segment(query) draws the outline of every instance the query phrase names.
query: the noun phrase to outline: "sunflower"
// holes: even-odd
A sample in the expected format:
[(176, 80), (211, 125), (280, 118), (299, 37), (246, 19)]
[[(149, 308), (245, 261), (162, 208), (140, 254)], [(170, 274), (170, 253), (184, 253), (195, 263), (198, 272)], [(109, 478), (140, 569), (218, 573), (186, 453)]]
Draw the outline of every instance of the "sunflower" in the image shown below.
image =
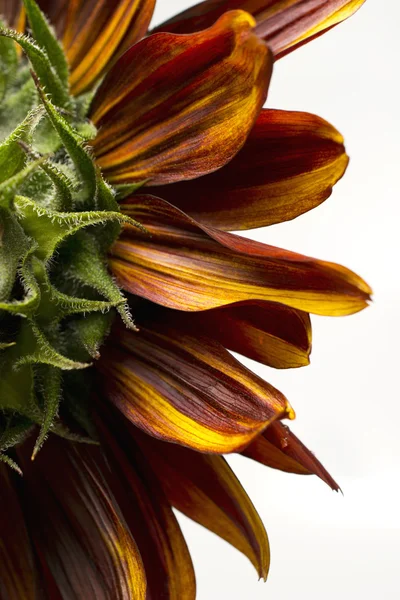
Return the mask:
[(344, 267), (269, 246), (229, 233), (292, 219), (324, 202), (344, 172), (348, 163), (341, 134), (322, 118), (306, 113), (264, 109), (274, 61), (350, 16), (364, 0), (206, 0), (147, 34), (155, 0), (24, 0), (23, 4), (3, 0), (0, 45), (0, 380), (0, 597), (6, 599), (194, 599), (195, 581), (191, 559), (173, 507), (219, 535), (248, 557), (264, 580), (269, 570), (269, 540), (255, 509), (222, 454), (237, 452), (270, 467), (293, 473), (317, 475), (335, 491), (339, 487), (315, 457), (281, 420), (294, 418), (294, 410), (280, 392), (245, 368), (229, 350), (279, 369), (308, 365), (311, 346), (310, 313), (335, 316), (355, 313), (367, 306), (371, 290), (361, 278)]

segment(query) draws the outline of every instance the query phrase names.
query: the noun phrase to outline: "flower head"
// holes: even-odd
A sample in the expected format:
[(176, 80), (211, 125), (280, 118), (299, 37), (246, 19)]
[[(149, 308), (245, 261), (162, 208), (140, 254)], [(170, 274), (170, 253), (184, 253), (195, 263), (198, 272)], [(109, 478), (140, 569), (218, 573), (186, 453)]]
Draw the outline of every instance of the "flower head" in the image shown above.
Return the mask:
[(268, 536), (251, 502), (222, 455), (235, 451), (270, 467), (297, 474), (315, 474), (336, 491), (339, 487), (322, 465), (282, 421), (296, 416), (286, 396), (244, 367), (229, 350), (276, 368), (307, 366), (311, 349), (311, 314), (339, 316), (355, 313), (368, 305), (371, 289), (361, 278), (345, 267), (255, 242), (232, 232), (294, 219), (327, 199), (349, 163), (340, 133), (322, 118), (306, 113), (263, 109), (275, 60), (351, 15), (363, 1), (206, 0), (146, 36), (155, 0), (79, 0), (0, 2), (0, 88), (0, 508), (8, 518), (0, 521), (0, 571), (4, 598), (123, 599), (164, 598), (190, 600), (196, 596), (192, 561), (173, 510), (173, 506), (226, 540), (249, 558), (263, 579), (270, 569)]

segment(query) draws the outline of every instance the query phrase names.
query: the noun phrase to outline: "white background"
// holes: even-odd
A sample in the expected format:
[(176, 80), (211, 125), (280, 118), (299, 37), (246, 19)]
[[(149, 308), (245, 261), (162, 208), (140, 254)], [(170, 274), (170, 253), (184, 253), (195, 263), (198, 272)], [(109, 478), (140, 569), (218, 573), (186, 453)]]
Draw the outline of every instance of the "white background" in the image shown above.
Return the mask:
[[(323, 259), (339, 262), (355, 270), (371, 284), (375, 293), (373, 306), (356, 316), (341, 318), (314, 317), (312, 365), (300, 370), (276, 371), (247, 360), (246, 364), (285, 393), (298, 413), (292, 429), (315, 452), (341, 486), (345, 495), (332, 493), (318, 478), (283, 474), (236, 456), (229, 459), (258, 510), (268, 530), (272, 551), (271, 571), (267, 584), (260, 582), (247, 559), (211, 533), (184, 518), (180, 519), (195, 563), (199, 600), (370, 600), (397, 600), (400, 596), (398, 579), (400, 567), (400, 441), (399, 344), (400, 340), (399, 205), (400, 148), (399, 45), (400, 2), (396, 0), (369, 0), (354, 17), (275, 64), (267, 107), (311, 111), (327, 119), (344, 134), (351, 161), (345, 178), (336, 186), (332, 197), (319, 208), (291, 222), (246, 233), (249, 237)], [(195, 2), (180, 0), (159, 0), (153, 24), (159, 23)]]

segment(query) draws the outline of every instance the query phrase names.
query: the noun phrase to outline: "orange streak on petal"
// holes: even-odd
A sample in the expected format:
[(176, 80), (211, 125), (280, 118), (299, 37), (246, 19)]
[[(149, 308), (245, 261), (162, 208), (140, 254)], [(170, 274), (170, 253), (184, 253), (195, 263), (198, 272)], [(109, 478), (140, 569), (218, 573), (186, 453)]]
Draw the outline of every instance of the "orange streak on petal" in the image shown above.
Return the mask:
[(135, 196), (123, 202), (122, 211), (142, 223), (150, 233), (151, 237), (128, 227), (112, 248), (110, 265), (121, 286), (134, 294), (171, 308), (186, 311), (206, 310), (244, 301), (259, 300), (281, 303), (296, 309), (317, 314), (336, 316), (351, 314), (367, 307), (371, 291), (368, 285), (357, 275), (344, 267), (280, 249), (201, 225), (168, 203), (158, 198), (147, 196)]
[(94, 144), (97, 161), (111, 182), (117, 183), (150, 179), (153, 184), (167, 183), (178, 180), (194, 178), (217, 169), (230, 160), (243, 144), (266, 97), (272, 66), (271, 57), (267, 48), (252, 32), (253, 18), (240, 10), (225, 15), (211, 28), (195, 35), (179, 36), (164, 33), (149, 37), (129, 50), (109, 73), (94, 99), (91, 117), (100, 130)]
[(267, 579), (270, 560), (268, 537), (259, 516), (245, 491), (224, 458), (219, 456), (204, 455), (170, 444), (163, 444), (142, 435), (137, 435), (137, 439), (149, 458), (161, 482), (167, 497), (173, 506), (192, 519), (217, 534), (248, 557), (257, 570), (260, 577)]
[(129, 420), (152, 435), (163, 440), (177, 442), (200, 451), (218, 453), (232, 452), (245, 446), (273, 420), (286, 417), (293, 418), (294, 414), (286, 398), (271, 386), (254, 375), (233, 358), (221, 345), (204, 336), (187, 331), (185, 324), (163, 324), (164, 312), (152, 314), (149, 326), (138, 320), (139, 332), (135, 334), (119, 331), (112, 335), (98, 365), (107, 395)]

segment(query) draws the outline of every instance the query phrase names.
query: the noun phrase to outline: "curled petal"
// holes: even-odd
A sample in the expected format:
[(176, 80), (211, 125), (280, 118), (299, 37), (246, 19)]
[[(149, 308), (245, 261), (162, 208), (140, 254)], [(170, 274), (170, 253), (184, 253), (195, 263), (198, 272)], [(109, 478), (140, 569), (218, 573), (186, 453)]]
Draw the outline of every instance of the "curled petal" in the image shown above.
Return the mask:
[[(95, 408), (97, 426), (111, 470), (121, 484), (113, 486), (113, 490), (129, 527), (138, 546), (147, 575), (147, 598), (156, 600), (163, 598), (170, 600), (194, 600), (196, 594), (195, 577), (189, 552), (179, 525), (170, 505), (150, 465), (130, 433), (128, 421), (121, 414), (118, 418), (102, 401), (97, 401)], [(97, 416), (102, 413), (102, 419)]]
[(160, 443), (142, 434), (137, 437), (158, 476), (168, 499), (173, 506), (190, 518), (218, 535), (247, 556), (257, 570), (259, 577), (267, 578), (270, 560), (268, 537), (258, 514), (243, 488), (224, 458), (220, 456), (202, 454), (171, 444)]
[(51, 581), (59, 588), (62, 598), (83, 598), (87, 600), (144, 600), (146, 596), (146, 582), (143, 566), (138, 550), (102, 472), (104, 465), (100, 468), (103, 458), (99, 449), (51, 438), (44, 446), (33, 465), (29, 464), (29, 455), (24, 456), (24, 489), (22, 495), (31, 533), (39, 556), (44, 568), (48, 570)]
[(199, 331), (213, 338), (227, 348), (252, 359), (275, 368), (291, 368), (304, 366), (309, 364), (309, 357), (311, 350), (311, 322), (308, 314), (280, 304), (258, 301), (251, 301), (229, 305), (221, 308), (202, 311), (194, 314), (178, 313), (180, 317), (174, 317), (177, 311), (171, 311), (170, 325), (177, 318), (193, 331)]
[(167, 31), (177, 33), (190, 33), (210, 26), (222, 14), (226, 11), (236, 9), (242, 9), (252, 14), (257, 22), (257, 32), (268, 44), (278, 58), (327, 31), (352, 15), (361, 7), (365, 0), (205, 0), (177, 15), (158, 27), (157, 31)]
[(243, 148), (225, 167), (205, 177), (147, 191), (162, 197), (203, 223), (224, 230), (239, 230), (260, 227), (293, 219), (317, 206), (330, 196), (333, 186), (344, 174), (348, 161), (343, 144), (343, 138), (329, 123), (314, 115), (306, 113), (266, 109), (262, 111)]
[(281, 303), (303, 311), (332, 316), (355, 313), (367, 306), (371, 290), (362, 279), (344, 267), (280, 249), (201, 225), (165, 201), (151, 196), (133, 196), (121, 205), (123, 212), (135, 218), (145, 226), (152, 236), (136, 232), (128, 227), (113, 247), (110, 265), (121, 286), (132, 293), (168, 307), (185, 311), (196, 311), (225, 306), (236, 302), (252, 300), (263, 300)]
[(162, 309), (152, 310), (149, 319), (138, 317), (139, 332), (135, 333), (117, 328), (109, 338), (107, 345), (97, 366), (102, 376), (102, 385), (108, 397), (130, 421), (148, 433), (160, 439), (179, 443), (200, 451), (219, 453), (233, 452), (244, 447), (271, 422), (278, 418), (293, 417), (293, 411), (283, 395), (245, 368), (226, 351), (221, 345), (197, 331), (195, 334), (187, 330), (184, 323), (169, 325)]
[(0, 505), (1, 509), (0, 528), (0, 597), (6, 599), (36, 600), (39, 596), (37, 581), (37, 573), (31, 544), (17, 493), (13, 483), (13, 475), (6, 465), (0, 464)]
[(225, 164), (239, 151), (253, 125), (266, 97), (272, 66), (271, 56), (267, 47), (253, 32), (254, 19), (240, 10), (225, 14), (211, 29), (193, 35), (179, 36), (167, 33), (150, 36), (127, 51), (108, 74), (94, 99), (91, 111), (91, 118), (99, 129), (94, 145), (97, 161), (111, 183), (137, 182), (147, 180), (154, 185), (198, 177), (215, 170)]
[(292, 433), (288, 427), (281, 423), (275, 422), (270, 426), (251, 443), (241, 454), (263, 464), (276, 469), (292, 473), (303, 474), (315, 474), (335, 491), (340, 489), (338, 485), (310, 450)]

